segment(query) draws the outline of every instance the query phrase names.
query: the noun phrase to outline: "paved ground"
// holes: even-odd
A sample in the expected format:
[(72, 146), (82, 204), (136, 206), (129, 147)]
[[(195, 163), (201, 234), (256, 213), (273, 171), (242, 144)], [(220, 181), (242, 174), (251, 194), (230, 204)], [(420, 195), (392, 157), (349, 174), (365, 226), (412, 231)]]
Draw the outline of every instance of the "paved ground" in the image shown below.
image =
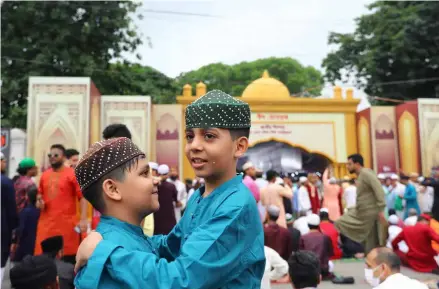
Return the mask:
[[(355, 278), (355, 285), (336, 285), (329, 282), (324, 282), (317, 288), (322, 289), (333, 289), (344, 288), (348, 289), (352, 288), (359, 289), (372, 289), (364, 280), (364, 263), (357, 261), (344, 261), (346, 262), (335, 263), (335, 266), (334, 270), (337, 275), (347, 276), (351, 276)], [(439, 280), (439, 276), (436, 275), (419, 273), (413, 271), (405, 268), (403, 268), (402, 273), (412, 278), (415, 278), (421, 281), (435, 280)], [(273, 285), (271, 289), (292, 289), (292, 285)]]
[[(332, 289), (343, 288), (350, 289), (348, 288), (363, 289), (370, 289), (371, 287), (363, 281), (364, 270), (364, 266), (362, 262), (354, 261), (346, 261), (344, 262), (335, 263), (335, 271), (337, 275), (349, 276), (353, 276), (356, 282), (355, 285), (335, 285), (330, 282), (323, 282), (319, 288), (320, 289)], [(439, 280), (439, 276), (428, 274), (417, 273), (411, 270), (403, 268), (402, 273), (412, 278), (415, 278), (422, 281), (433, 280)], [(6, 267), (5, 276), (1, 289), (10, 289), (9, 274)], [(271, 289), (292, 289), (292, 286), (287, 284), (280, 285), (273, 285)]]

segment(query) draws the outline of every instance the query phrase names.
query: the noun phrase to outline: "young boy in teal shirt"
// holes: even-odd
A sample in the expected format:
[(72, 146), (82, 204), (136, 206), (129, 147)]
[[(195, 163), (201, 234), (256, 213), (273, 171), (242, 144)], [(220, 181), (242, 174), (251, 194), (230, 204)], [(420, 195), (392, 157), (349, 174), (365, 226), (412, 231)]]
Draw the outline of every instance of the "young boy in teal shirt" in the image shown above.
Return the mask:
[[(155, 236), (151, 238), (158, 256), (146, 250), (134, 251), (128, 250), (121, 245), (101, 237), (99, 233), (91, 233), (81, 244), (77, 257), (77, 268), (88, 261), (85, 271), (90, 263), (99, 263), (112, 278), (123, 281), (129, 288), (259, 288), (265, 266), (263, 230), (256, 203), (251, 193), (242, 182), (242, 176), (236, 176), (236, 162), (247, 151), (250, 126), (250, 110), (248, 104), (217, 90), (212, 91), (201, 97), (188, 106), (186, 110), (186, 141), (185, 153), (197, 176), (205, 180), (205, 185), (195, 192), (188, 204), (184, 216), (168, 236)], [(80, 273), (77, 278), (77, 289), (97, 288), (88, 285), (82, 278)]]

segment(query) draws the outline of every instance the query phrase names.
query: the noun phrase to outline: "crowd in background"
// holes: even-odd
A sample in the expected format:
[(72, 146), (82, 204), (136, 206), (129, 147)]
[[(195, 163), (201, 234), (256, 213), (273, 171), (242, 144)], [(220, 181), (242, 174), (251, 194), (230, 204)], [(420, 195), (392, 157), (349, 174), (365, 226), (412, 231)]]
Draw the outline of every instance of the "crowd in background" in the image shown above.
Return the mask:
[[(250, 161), (242, 166), (243, 182), (253, 195), (258, 206), (265, 236), (266, 272), (262, 281), (262, 288), (270, 288), (270, 283), (276, 280), (287, 282), (292, 281), (295, 288), (316, 287), (320, 280), (330, 280), (335, 283), (352, 283), (351, 278), (341, 278), (334, 275), (336, 267), (332, 261), (343, 258), (361, 258), (375, 256), (368, 266), (373, 269), (377, 256), (384, 256), (382, 263), (388, 265), (386, 276), (399, 273), (400, 263), (420, 272), (439, 273), (435, 256), (439, 254), (439, 173), (432, 177), (423, 177), (413, 173), (378, 174), (386, 207), (383, 211), (387, 225), (383, 234), (386, 248), (372, 249), (340, 232), (335, 222), (357, 205), (357, 180), (348, 176), (337, 180), (329, 166), (323, 173), (295, 173), (281, 174), (271, 170), (264, 173), (256, 168)], [(39, 171), (34, 159), (26, 158), (19, 163), (16, 177), (11, 180), (4, 175), (6, 160), (2, 154), (1, 196), (2, 200), (2, 274), (8, 260), (19, 269), (30, 264), (39, 265), (47, 272), (56, 269), (60, 288), (73, 288), (73, 267), (76, 251), (83, 235), (96, 227), (100, 214), (94, 210), (91, 222), (87, 219), (87, 205), (82, 197), (73, 170), (78, 162), (80, 153), (74, 149), (65, 149), (62, 145), (53, 144), (48, 157), (52, 166), (41, 174), (38, 186), (34, 180)], [(204, 183), (203, 179), (181, 180), (177, 167), (149, 162), (154, 177), (160, 179), (158, 188), (160, 208), (157, 212), (146, 218), (142, 224), (145, 234), (168, 234), (183, 215), (187, 204), (195, 191)], [(103, 133), (104, 138), (123, 137), (132, 137), (125, 125), (110, 125)], [(18, 289), (23, 276), (18, 278), (11, 272), (11, 278)], [(365, 277), (369, 283), (377, 282), (366, 270)]]

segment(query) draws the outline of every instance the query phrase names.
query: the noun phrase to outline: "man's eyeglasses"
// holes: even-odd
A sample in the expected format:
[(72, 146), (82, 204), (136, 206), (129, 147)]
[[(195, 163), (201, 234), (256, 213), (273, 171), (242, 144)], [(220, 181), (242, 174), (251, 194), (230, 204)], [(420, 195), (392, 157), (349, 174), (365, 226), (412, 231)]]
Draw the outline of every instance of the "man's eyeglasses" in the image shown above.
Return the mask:
[(55, 157), (55, 158), (59, 157), (59, 154), (50, 154), (49, 152), (48, 157), (49, 158)]

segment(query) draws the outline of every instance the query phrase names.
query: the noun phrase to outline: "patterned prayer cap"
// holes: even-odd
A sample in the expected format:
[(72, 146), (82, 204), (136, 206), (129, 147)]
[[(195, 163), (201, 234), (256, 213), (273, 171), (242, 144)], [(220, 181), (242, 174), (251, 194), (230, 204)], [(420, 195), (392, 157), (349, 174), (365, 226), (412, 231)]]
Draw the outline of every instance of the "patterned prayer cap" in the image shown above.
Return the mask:
[(248, 104), (225, 93), (219, 90), (213, 90), (202, 96), (187, 106), (185, 116), (186, 124), (186, 128), (215, 128), (234, 129), (251, 128), (251, 116), (250, 109)]
[(98, 142), (92, 145), (87, 151), (78, 163), (77, 167), (75, 169), (76, 177), (82, 191), (83, 191), (103, 176), (123, 164), (137, 157), (145, 154), (129, 139), (124, 137), (114, 138)]

